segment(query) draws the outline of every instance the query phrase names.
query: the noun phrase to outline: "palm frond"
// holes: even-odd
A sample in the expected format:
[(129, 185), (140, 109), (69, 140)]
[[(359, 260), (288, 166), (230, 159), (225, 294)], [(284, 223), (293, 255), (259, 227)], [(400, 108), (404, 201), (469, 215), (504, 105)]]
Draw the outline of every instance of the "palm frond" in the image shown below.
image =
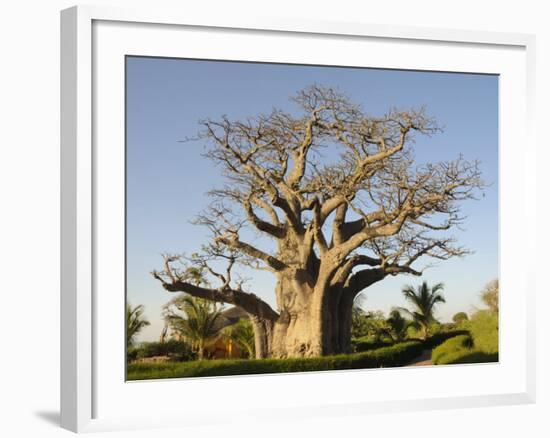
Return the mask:
[(429, 325), (436, 320), (433, 313), (436, 304), (445, 302), (444, 296), (440, 293), (444, 288), (444, 283), (437, 283), (433, 286), (431, 288), (425, 280), (416, 289), (410, 285), (406, 285), (402, 288), (402, 292), (406, 300), (410, 302), (412, 306), (411, 310), (400, 306), (399, 310), (404, 312), (411, 316), (414, 322), (425, 328), (425, 333)]
[(144, 309), (144, 305), (139, 305), (133, 308), (132, 308), (131, 304), (127, 303), (126, 310), (126, 341), (128, 346), (131, 346), (133, 343), (136, 335), (145, 327), (150, 325), (149, 321), (143, 318)]

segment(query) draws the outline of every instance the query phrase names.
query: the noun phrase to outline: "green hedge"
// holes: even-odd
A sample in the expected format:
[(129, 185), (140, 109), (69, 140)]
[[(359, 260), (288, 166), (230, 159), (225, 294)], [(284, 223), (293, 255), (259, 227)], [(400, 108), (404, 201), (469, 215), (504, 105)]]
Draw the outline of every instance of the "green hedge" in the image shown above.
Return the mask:
[[(363, 352), (375, 350), (393, 345), (395, 344), (388, 340), (373, 339), (369, 336), (351, 340), (355, 352)], [(417, 339), (412, 339), (423, 343), (425, 349), (430, 349), (439, 345), (448, 339), (462, 335), (469, 335), (468, 330), (451, 330), (439, 332), (429, 337), (425, 340)]]
[(434, 349), (432, 353), (432, 360), (434, 364), (455, 364), (478, 363), (496, 362), (499, 360), (498, 349), (498, 314), (486, 310), (480, 310), (473, 315), (469, 321), (465, 321), (463, 325), (472, 335), (461, 343), (457, 338), (446, 341), (439, 347)]
[(386, 341), (369, 339), (367, 336), (362, 338), (352, 340), (353, 351), (358, 352), (364, 352), (374, 350), (393, 345), (393, 342), (388, 340)]
[(461, 335), (448, 340), (432, 351), (432, 361), (435, 365), (454, 364), (481, 363), (498, 362), (498, 352), (490, 352), (482, 351), (475, 343), (475, 339), (467, 335)]
[(445, 342), (450, 339), (460, 336), (470, 336), (469, 331), (465, 330), (452, 330), (446, 331), (439, 332), (429, 337), (424, 342), (425, 348), (427, 349), (434, 348)]
[(355, 369), (387, 367), (396, 367), (405, 365), (421, 354), (424, 348), (422, 342), (416, 341), (410, 341), (371, 351), (346, 355), (339, 355), (310, 358), (273, 359), (208, 360), (176, 363), (144, 364), (134, 363), (128, 365), (127, 380), (133, 380), (191, 377), (198, 377), (232, 375), (317, 371)]
[(449, 363), (449, 361), (465, 353), (465, 349), (469, 351), (472, 346), (472, 340), (470, 335), (460, 335), (447, 340), (437, 347), (432, 352), (432, 361), (434, 365)]
[(492, 355), (498, 354), (498, 315), (486, 310), (482, 310), (475, 313), (470, 320), (468, 327), (471, 333), (476, 350)]
[(174, 339), (171, 339), (163, 343), (157, 342), (145, 342), (135, 347), (131, 347), (127, 349), (127, 357), (128, 361), (155, 356), (169, 356), (177, 360), (191, 360), (196, 358), (196, 356), (192, 351), (189, 345), (184, 342), (178, 341)]
[(439, 365), (448, 364), (464, 364), (481, 363), (485, 363), (498, 362), (499, 358), (498, 353), (492, 354), (486, 353), (478, 350), (472, 349), (470, 350), (464, 349), (448, 355), (445, 358), (445, 362), (439, 363)]

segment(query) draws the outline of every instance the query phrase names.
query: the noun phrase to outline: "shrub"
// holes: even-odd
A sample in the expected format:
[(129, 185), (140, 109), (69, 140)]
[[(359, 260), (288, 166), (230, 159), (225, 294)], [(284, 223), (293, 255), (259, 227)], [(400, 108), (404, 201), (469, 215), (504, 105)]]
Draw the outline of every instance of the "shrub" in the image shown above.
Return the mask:
[(133, 347), (128, 347), (126, 352), (127, 362), (130, 362), (136, 360), (138, 357), (138, 350), (140, 349)]
[(424, 342), (425, 349), (434, 348), (448, 340), (452, 338), (465, 335), (469, 336), (471, 334), (466, 330), (451, 330), (449, 331), (442, 331), (435, 334), (427, 338)]
[(437, 365), (445, 363), (449, 363), (449, 358), (452, 356), (454, 359), (457, 354), (464, 354), (464, 349), (469, 351), (473, 344), (470, 335), (458, 335), (460, 336), (455, 336), (447, 340), (437, 347), (432, 351), (432, 362)]
[(195, 358), (195, 354), (192, 352), (191, 348), (187, 343), (173, 339), (167, 341), (162, 343), (158, 342), (146, 342), (137, 347), (129, 348), (127, 352), (127, 357), (129, 361), (144, 358), (156, 356), (170, 356), (175, 360), (191, 360)]
[(498, 350), (498, 334), (497, 317), (489, 312), (481, 311), (474, 315), (468, 325), (471, 331), (471, 335), (464, 335), (456, 336), (444, 342), (432, 351), (432, 362), (437, 365), (450, 364), (482, 363), (495, 362), (499, 361)]
[(403, 317), (398, 309), (393, 309), (386, 320), (387, 325), (389, 326), (388, 333), (394, 342), (400, 342), (406, 339), (409, 326), (413, 322)]
[(366, 337), (374, 339), (376, 342), (391, 339), (390, 332), (391, 328), (381, 311), (367, 312), (356, 306), (353, 308), (352, 321), (352, 336), (357, 338)]
[(498, 353), (498, 314), (486, 310), (482, 310), (475, 313), (472, 317), (468, 325), (468, 327), (471, 333), (476, 349), (487, 354), (494, 354)]
[(499, 358), (498, 353), (492, 354), (485, 353), (474, 349), (470, 350), (464, 349), (448, 355), (445, 359), (445, 363), (439, 363), (442, 364), (460, 364), (483, 363), (498, 362)]
[(352, 339), (352, 347), (355, 352), (362, 352), (369, 351), (393, 345), (392, 341), (387, 339), (383, 340), (375, 338), (368, 336), (363, 337), (358, 339)]
[(253, 374), (337, 370), (403, 366), (422, 353), (424, 346), (420, 341), (409, 341), (370, 351), (345, 355), (339, 355), (310, 358), (268, 359), (251, 360), (247, 359), (233, 360), (209, 360), (175, 363), (149, 364), (128, 364), (128, 380), (135, 380), (169, 378)]
[(453, 322), (457, 324), (460, 324), (464, 322), (464, 321), (468, 321), (468, 315), (464, 312), (457, 312), (452, 318)]
[[(421, 339), (424, 335), (424, 330), (422, 326), (416, 322), (412, 321), (407, 327), (406, 334), (409, 339)], [(427, 326), (428, 338), (439, 333), (447, 330), (446, 326), (436, 321), (434, 321)]]

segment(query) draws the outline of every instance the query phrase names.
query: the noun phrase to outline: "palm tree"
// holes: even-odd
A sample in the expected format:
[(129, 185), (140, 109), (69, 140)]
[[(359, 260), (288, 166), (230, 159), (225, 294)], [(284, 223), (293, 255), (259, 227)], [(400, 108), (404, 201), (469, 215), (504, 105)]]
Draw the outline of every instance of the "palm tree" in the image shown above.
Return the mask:
[(407, 300), (413, 305), (413, 309), (398, 308), (411, 316), (414, 323), (420, 327), (423, 339), (427, 339), (430, 324), (436, 321), (433, 314), (436, 303), (445, 303), (445, 299), (440, 292), (444, 287), (444, 283), (438, 283), (430, 288), (425, 280), (421, 285), (416, 288), (410, 285), (403, 287), (402, 292)]
[(252, 324), (248, 318), (239, 320), (237, 323), (228, 326), (223, 329), (223, 334), (225, 338), (237, 344), (242, 350), (246, 352), (248, 358), (255, 358), (255, 341), (254, 332)]
[(405, 319), (400, 313), (398, 309), (393, 309), (390, 313), (386, 321), (389, 327), (388, 334), (392, 338), (393, 342), (401, 342), (406, 338), (407, 330), (410, 325), (410, 320)]
[(165, 307), (165, 319), (172, 329), (188, 342), (189, 342), (196, 353), (200, 361), (205, 357), (206, 347), (208, 344), (218, 338), (220, 329), (217, 322), (221, 315), (221, 310), (216, 303), (209, 300), (199, 298), (184, 294), (182, 294), (170, 301)]
[(126, 308), (126, 338), (128, 347), (133, 345), (135, 336), (146, 326), (150, 325), (149, 321), (143, 318), (144, 309), (144, 305), (139, 305), (134, 308), (132, 308), (131, 304), (127, 303)]

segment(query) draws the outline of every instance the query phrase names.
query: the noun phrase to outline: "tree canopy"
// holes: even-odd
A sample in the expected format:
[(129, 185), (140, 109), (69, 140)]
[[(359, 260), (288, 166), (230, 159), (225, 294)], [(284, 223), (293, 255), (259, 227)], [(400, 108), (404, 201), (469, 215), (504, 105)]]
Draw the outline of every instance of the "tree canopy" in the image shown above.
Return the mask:
[[(315, 84), (291, 98), (299, 112), (288, 112), (278, 109), (243, 120), (232, 120), (227, 117), (202, 120), (200, 137), (209, 145), (205, 157), (213, 162), (224, 175), (227, 184), (210, 192), (212, 204), (198, 216), (195, 223), (208, 227), (212, 236), (200, 252), (187, 256), (166, 254), (163, 269), (152, 273), (168, 291), (183, 291), (195, 296), (239, 306), (251, 315), (258, 337), (264, 336), (267, 349), (277, 355), (323, 354), (348, 348), (353, 299), (364, 289), (389, 275), (405, 274), (420, 275), (426, 266), (417, 266), (421, 258), (444, 260), (468, 253), (447, 231), (461, 224), (464, 219), (459, 208), (464, 200), (473, 199), (483, 184), (477, 162), (458, 156), (455, 160), (420, 164), (415, 163), (412, 146), (416, 134), (430, 136), (441, 131), (436, 122), (423, 108), (406, 110), (391, 109), (383, 116), (372, 116), (341, 92)], [(272, 272), (277, 277), (276, 309), (243, 287), (243, 282), (232, 274), (235, 263)], [(198, 285), (189, 274), (189, 266), (197, 267), (213, 280), (213, 286)], [(246, 238), (247, 230), (252, 230), (272, 240), (274, 244), (261, 246)], [(214, 269), (214, 260), (226, 262), (225, 270)], [(277, 341), (277, 333), (285, 333), (286, 339)]]

